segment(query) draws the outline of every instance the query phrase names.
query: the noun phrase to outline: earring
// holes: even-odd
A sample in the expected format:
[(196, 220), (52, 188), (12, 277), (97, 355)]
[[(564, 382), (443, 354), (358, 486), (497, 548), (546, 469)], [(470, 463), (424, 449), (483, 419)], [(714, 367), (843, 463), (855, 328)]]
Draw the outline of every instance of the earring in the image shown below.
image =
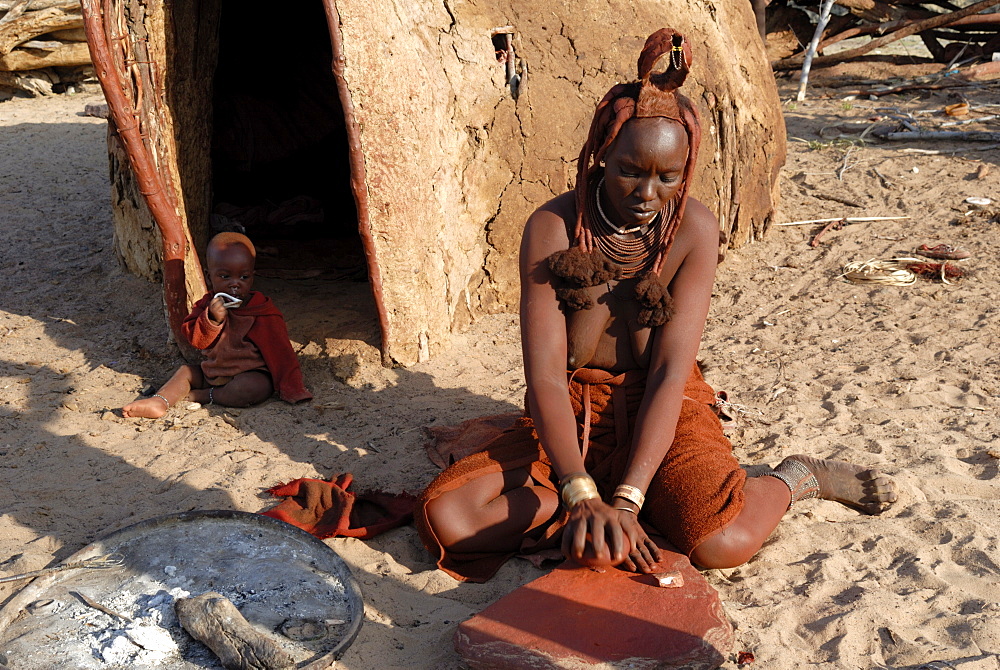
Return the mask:
[(675, 69), (680, 70), (684, 63), (683, 42), (683, 38), (680, 44), (672, 46), (671, 53), (671, 63)]

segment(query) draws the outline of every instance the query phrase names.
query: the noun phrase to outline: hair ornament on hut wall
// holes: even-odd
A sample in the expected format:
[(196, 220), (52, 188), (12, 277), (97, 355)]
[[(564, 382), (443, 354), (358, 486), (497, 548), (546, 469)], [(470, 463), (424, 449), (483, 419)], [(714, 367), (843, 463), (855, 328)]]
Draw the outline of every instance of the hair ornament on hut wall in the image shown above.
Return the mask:
[[(685, 80), (691, 65), (691, 45), (680, 33), (666, 27), (652, 34), (647, 40), (637, 62), (638, 81), (613, 86), (597, 106), (587, 138), (578, 161), (575, 195), (577, 217), (570, 249), (553, 254), (549, 260), (550, 269), (568, 285), (556, 290), (566, 309), (589, 309), (593, 301), (584, 289), (604, 283), (609, 266), (617, 268), (615, 279), (643, 277), (635, 288), (635, 298), (640, 306), (639, 324), (648, 328), (663, 325), (672, 315), (672, 303), (667, 289), (660, 283), (659, 274), (683, 216), (700, 140), (700, 130), (697, 113), (690, 101), (677, 90)], [(624, 229), (611, 223), (603, 213), (599, 199), (603, 182), (604, 159), (625, 123), (632, 119), (655, 117), (673, 120), (684, 128), (688, 141), (688, 154), (679, 191), (647, 227)], [(666, 70), (655, 71), (655, 67), (665, 59)], [(637, 238), (621, 237), (642, 232)]]

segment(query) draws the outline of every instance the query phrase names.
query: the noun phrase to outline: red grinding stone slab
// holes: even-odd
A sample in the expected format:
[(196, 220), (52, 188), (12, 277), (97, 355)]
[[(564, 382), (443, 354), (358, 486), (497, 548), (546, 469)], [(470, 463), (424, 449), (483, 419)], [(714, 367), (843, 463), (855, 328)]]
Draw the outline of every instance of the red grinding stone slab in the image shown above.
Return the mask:
[(717, 593), (683, 555), (666, 548), (660, 571), (680, 571), (685, 584), (678, 588), (661, 588), (652, 575), (640, 575), (612, 568), (600, 573), (567, 561), (550, 573), (524, 585), (458, 626), (455, 637), (456, 649), (471, 667), (501, 670), (543, 670), (559, 668), (627, 668), (631, 670), (659, 668), (712, 669), (721, 666), (734, 638), (732, 628), (723, 610)]

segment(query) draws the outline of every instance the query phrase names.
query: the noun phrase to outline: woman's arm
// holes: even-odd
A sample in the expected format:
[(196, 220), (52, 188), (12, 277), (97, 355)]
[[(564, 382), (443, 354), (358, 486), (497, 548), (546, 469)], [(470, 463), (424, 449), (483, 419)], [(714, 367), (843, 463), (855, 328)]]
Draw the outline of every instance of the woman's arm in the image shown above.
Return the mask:
[(714, 216), (700, 202), (690, 199), (675, 243), (685, 253), (669, 286), (674, 305), (674, 317), (655, 333), (646, 389), (637, 417), (634, 436), (629, 458), (621, 483), (634, 486), (645, 492), (672, 443), (687, 381), (693, 368), (708, 312), (718, 256), (718, 223)]
[(555, 278), (548, 266), (548, 257), (554, 252), (566, 249), (569, 244), (564, 217), (571, 215), (566, 197), (560, 196), (538, 210), (529, 218), (523, 235), (519, 261), (521, 282), (520, 323), (528, 406), (542, 444), (551, 461), (558, 477), (584, 470), (583, 459), (577, 437), (576, 421), (570, 402), (566, 373), (567, 357), (567, 336), (566, 321), (555, 292)]
[[(577, 425), (570, 400), (566, 373), (568, 348), (566, 319), (555, 292), (556, 278), (549, 269), (548, 258), (554, 252), (564, 250), (569, 246), (566, 223), (573, 215), (572, 192), (555, 199), (534, 213), (526, 225), (520, 253), (521, 297), (520, 317), (522, 344), (529, 410), (541, 443), (560, 481), (570, 474), (586, 472), (577, 434)], [(617, 511), (598, 498), (580, 501), (572, 507), (562, 542), (563, 552), (579, 562), (596, 565), (616, 564), (624, 560), (626, 553), (625, 535)]]

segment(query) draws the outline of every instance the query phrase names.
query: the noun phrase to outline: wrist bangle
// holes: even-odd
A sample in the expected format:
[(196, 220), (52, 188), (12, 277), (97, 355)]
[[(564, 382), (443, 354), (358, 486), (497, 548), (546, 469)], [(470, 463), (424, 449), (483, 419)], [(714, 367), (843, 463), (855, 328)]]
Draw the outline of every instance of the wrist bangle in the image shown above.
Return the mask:
[(615, 490), (613, 497), (621, 498), (636, 505), (640, 510), (642, 507), (645, 499), (644, 495), (640, 489), (634, 486), (624, 484), (620, 484)]
[(561, 491), (560, 496), (564, 506), (568, 509), (572, 509), (575, 505), (584, 500), (600, 498), (598, 490), (595, 482), (591, 476), (586, 474), (573, 474), (564, 479), (561, 485)]
[(637, 516), (638, 515), (638, 511), (631, 508), (632, 507), (626, 507), (622, 506), (620, 507), (616, 507), (613, 509), (620, 511), (626, 511), (631, 513)]

